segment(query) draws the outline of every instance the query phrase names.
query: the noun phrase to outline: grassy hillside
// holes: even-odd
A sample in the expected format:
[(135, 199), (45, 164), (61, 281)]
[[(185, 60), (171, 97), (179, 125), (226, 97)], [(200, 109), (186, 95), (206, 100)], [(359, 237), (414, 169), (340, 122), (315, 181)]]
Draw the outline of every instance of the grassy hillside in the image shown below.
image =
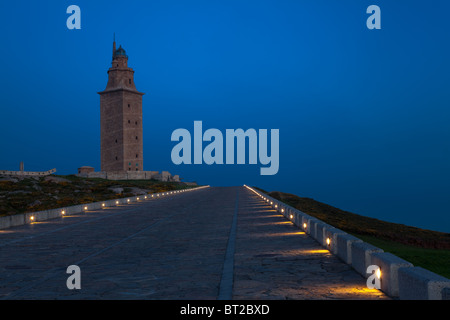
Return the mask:
[(10, 215), (58, 208), (124, 197), (157, 192), (162, 192), (180, 189), (188, 188), (188, 186), (181, 182), (164, 182), (152, 180), (126, 180), (116, 181), (101, 179), (95, 179), (81, 178), (74, 175), (62, 176), (51, 175), (46, 177), (0, 177), (0, 216)]
[(307, 214), (315, 217), (348, 233), (356, 236), (366, 242), (374, 245), (386, 251), (396, 255), (410, 262), (416, 266), (420, 266), (450, 279), (450, 234), (446, 233), (422, 229), (384, 221), (359, 215), (333, 207), (310, 198), (301, 197), (291, 194), (279, 192), (269, 192), (259, 189), (271, 196)]

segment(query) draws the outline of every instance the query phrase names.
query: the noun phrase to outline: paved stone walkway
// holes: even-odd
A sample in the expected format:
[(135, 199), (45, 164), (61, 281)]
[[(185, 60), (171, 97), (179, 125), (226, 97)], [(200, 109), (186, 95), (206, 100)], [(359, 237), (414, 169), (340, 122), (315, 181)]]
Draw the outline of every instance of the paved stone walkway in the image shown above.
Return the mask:
[[(365, 279), (272, 209), (244, 187), (215, 187), (169, 196), (165, 198), (100, 210), (0, 231), (0, 299), (200, 299), (387, 299), (383, 293), (365, 288)], [(66, 284), (67, 277), (66, 270), (69, 265), (78, 265), (81, 270), (81, 290), (68, 290)]]

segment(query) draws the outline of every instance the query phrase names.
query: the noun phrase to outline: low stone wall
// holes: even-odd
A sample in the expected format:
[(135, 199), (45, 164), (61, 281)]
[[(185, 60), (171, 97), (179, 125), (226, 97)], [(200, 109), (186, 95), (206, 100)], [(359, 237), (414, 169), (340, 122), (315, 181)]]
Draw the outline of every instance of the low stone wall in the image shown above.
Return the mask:
[(97, 202), (66, 207), (30, 213), (19, 214), (8, 216), (0, 217), (0, 229), (4, 229), (17, 226), (58, 218), (65, 216), (72, 215), (88, 211), (104, 209), (110, 207), (137, 202), (153, 200), (186, 192), (189, 192), (209, 187), (210, 186), (201, 186), (195, 188), (163, 192), (137, 196), (115, 199)]
[(119, 171), (115, 172), (83, 172), (76, 175), (80, 177), (91, 178), (100, 178), (110, 180), (148, 180), (152, 179), (162, 181), (167, 181), (180, 182), (180, 178), (177, 174), (172, 176), (168, 171), (163, 171), (160, 173), (157, 171)]
[(377, 265), (381, 273), (380, 282), (381, 290), (389, 296), (403, 300), (450, 300), (450, 280), (420, 267), (414, 267), (411, 263), (383, 250), (365, 242), (316, 218), (310, 216), (305, 213), (248, 186), (244, 185), (248, 189), (253, 192), (318, 242), (332, 253), (351, 266), (366, 279), (373, 274), (366, 271), (370, 265)]
[(14, 171), (0, 170), (0, 175), (17, 176), (25, 176), (23, 177), (30, 176), (36, 177), (43, 176), (47, 176), (52, 174), (56, 172), (56, 169), (52, 169), (47, 171), (41, 172), (21, 171)]

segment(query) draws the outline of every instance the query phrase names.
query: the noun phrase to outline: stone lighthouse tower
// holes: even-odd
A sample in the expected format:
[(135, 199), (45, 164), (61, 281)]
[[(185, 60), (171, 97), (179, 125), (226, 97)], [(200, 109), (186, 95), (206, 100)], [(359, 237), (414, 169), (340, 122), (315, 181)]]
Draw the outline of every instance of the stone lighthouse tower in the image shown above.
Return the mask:
[(128, 67), (128, 57), (125, 51), (121, 46), (116, 50), (116, 44), (114, 39), (113, 46), (112, 65), (108, 72), (108, 82), (105, 90), (97, 93), (100, 95), (101, 149), (101, 171), (109, 172), (114, 171), (143, 171), (143, 137), (142, 114), (142, 96), (145, 94), (136, 90), (134, 79), (134, 70)]

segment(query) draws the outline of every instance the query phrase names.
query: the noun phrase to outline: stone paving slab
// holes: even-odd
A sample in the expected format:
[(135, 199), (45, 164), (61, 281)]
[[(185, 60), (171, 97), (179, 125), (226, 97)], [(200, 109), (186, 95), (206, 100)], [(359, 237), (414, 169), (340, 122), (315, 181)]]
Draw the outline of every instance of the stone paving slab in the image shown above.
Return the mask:
[[(217, 300), (222, 278), (230, 271), (223, 266), (230, 241), (234, 241), (232, 280), (232, 299), (378, 299), (387, 298), (380, 291), (367, 289), (363, 278), (347, 265), (329, 253), (313, 240), (243, 187), (216, 187), (175, 195), (165, 198), (89, 212), (74, 216), (7, 229), (0, 232), (0, 299), (170, 299)], [(75, 264), (81, 268), (81, 290), (69, 290), (66, 286), (66, 267)], [(234, 215), (237, 217), (236, 235), (230, 240), (230, 231)]]

